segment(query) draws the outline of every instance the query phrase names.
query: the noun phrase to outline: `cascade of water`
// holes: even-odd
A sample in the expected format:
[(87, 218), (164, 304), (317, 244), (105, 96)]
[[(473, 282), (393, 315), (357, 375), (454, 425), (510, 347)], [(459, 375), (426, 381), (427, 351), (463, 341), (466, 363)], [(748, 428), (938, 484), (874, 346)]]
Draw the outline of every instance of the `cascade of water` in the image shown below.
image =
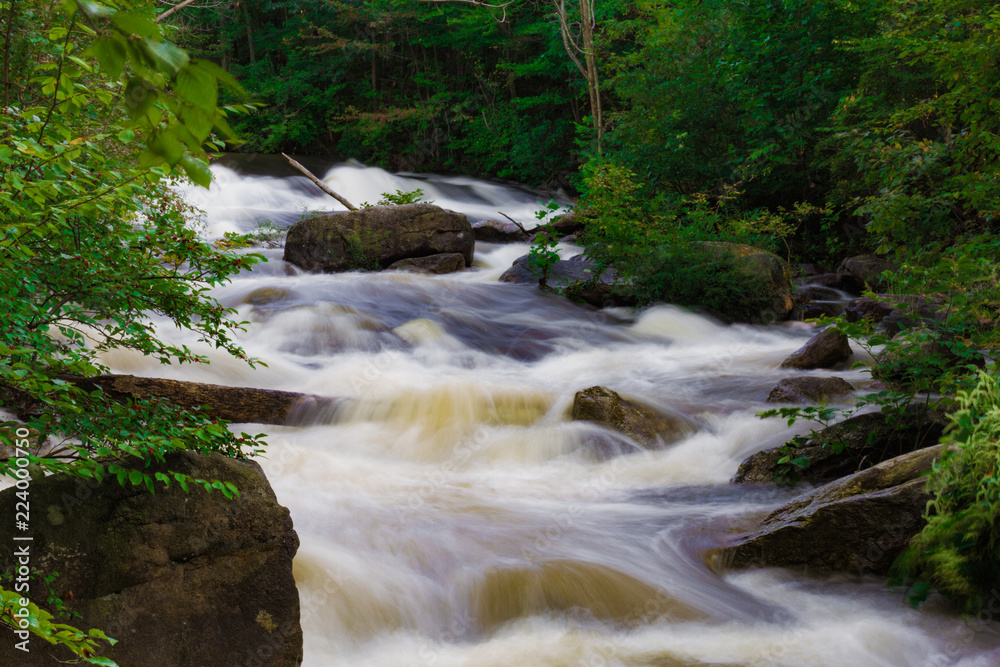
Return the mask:
[[(302, 543), (294, 568), (302, 599), (306, 665), (463, 665), (861, 665), (994, 664), (988, 632), (964, 636), (963, 624), (940, 613), (909, 610), (877, 580), (829, 578), (771, 569), (718, 577), (702, 564), (700, 554), (788, 499), (788, 491), (734, 488), (726, 483), (746, 455), (787, 438), (793, 432), (780, 422), (755, 419), (770, 386), (785, 374), (777, 365), (808, 334), (779, 328), (729, 327), (671, 307), (657, 307), (638, 314), (595, 312), (522, 286), (495, 283), (498, 274), (525, 246), (482, 248), (475, 269), (448, 276), (368, 274), (292, 275), (266, 265), (215, 291), (217, 297), (251, 322), (242, 345), (269, 365), (254, 372), (173, 330), (163, 332), (212, 359), (210, 366), (164, 368), (128, 351), (109, 354), (108, 365), (133, 373), (285, 389), (349, 398), (349, 407), (310, 426), (268, 428), (270, 447), (262, 463), (281, 502), (289, 507)], [(342, 164), (325, 175), (332, 186), (356, 201), (375, 201), (381, 192), (422, 187), (437, 203), (478, 216), (498, 208), (527, 222), (535, 202), (523, 192), (465, 178), (412, 180), (369, 168)], [(333, 208), (294, 178), (249, 177), (216, 165), (213, 189), (188, 196), (207, 211), (209, 234), (246, 227), (262, 211), (287, 223), (301, 206)], [(573, 393), (595, 384), (689, 415), (702, 429), (669, 447), (648, 451), (593, 424), (570, 421)], [(245, 302), (262, 286), (283, 292), (266, 306)]]

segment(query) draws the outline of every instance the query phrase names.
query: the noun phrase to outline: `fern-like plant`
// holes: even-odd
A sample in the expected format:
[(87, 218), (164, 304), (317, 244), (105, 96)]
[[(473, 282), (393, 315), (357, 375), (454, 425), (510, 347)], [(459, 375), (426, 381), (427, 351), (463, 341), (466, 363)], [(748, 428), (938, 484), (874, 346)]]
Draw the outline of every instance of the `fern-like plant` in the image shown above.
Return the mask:
[(958, 392), (955, 400), (958, 408), (949, 418), (949, 426), (941, 442), (952, 445), (934, 466), (929, 477), (928, 488), (934, 497), (927, 505), (926, 516), (928, 523), (894, 564), (894, 582), (909, 584), (908, 599), (915, 606), (924, 601), (932, 589), (936, 589), (969, 612), (978, 610), (991, 591), (1000, 585), (1000, 441), (1000, 378), (982, 371), (974, 388)]

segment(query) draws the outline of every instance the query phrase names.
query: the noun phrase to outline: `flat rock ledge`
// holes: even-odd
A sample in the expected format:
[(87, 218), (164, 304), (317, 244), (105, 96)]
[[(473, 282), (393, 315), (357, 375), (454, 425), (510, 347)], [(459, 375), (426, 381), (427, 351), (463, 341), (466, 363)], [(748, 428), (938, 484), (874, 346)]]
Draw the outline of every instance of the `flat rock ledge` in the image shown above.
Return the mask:
[(938, 445), (891, 459), (871, 468), (805, 493), (767, 516), (756, 530), (736, 537), (732, 544), (709, 554), (706, 561), (715, 570), (800, 566), (821, 571), (885, 574), (913, 536), (925, 526), (923, 515), (930, 496), (926, 490), (926, 480), (922, 475), (941, 454), (943, 445)]

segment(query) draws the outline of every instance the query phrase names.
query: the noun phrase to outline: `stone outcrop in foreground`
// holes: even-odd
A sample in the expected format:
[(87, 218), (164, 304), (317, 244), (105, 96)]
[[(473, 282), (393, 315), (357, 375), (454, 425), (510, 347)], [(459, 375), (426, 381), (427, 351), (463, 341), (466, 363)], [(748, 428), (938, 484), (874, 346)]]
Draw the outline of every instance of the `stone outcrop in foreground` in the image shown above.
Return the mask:
[[(50, 585), (70, 610), (82, 616), (68, 622), (81, 629), (100, 628), (119, 642), (102, 653), (122, 666), (204, 667), (208, 665), (271, 667), (295, 667), (302, 662), (302, 634), (299, 622), (299, 597), (292, 574), (292, 561), (299, 544), (288, 510), (280, 505), (257, 463), (184, 451), (167, 457), (166, 463), (143, 470), (148, 473), (175, 471), (196, 478), (233, 482), (241, 493), (231, 500), (192, 484), (186, 494), (175, 481), (167, 490), (158, 482), (155, 496), (143, 486), (121, 486), (113, 475), (102, 482), (53, 475), (31, 482), (31, 568), (45, 574), (60, 573)], [(28, 654), (13, 649), (13, 634), (0, 630), (0, 664), (23, 667), (50, 666), (71, 658), (33, 637)], [(0, 491), (0, 520), (7, 526), (15, 526), (16, 488)], [(9, 572), (16, 565), (11, 548), (0, 551), (0, 571)], [(31, 591), (38, 602), (44, 602), (49, 586), (36, 579)]]

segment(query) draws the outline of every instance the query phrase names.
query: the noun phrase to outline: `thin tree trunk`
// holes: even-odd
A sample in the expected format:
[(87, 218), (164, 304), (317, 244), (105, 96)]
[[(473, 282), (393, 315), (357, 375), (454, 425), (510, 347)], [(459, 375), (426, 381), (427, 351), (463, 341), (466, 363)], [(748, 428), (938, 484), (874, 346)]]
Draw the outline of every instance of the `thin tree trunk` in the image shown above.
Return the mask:
[(600, 156), (602, 149), (603, 123), (600, 93), (599, 77), (595, 55), (594, 40), (595, 19), (591, 0), (580, 0), (580, 5), (582, 29), (583, 53), (587, 71), (586, 76), (588, 84), (588, 89), (597, 142), (597, 151)]
[(9, 104), (9, 93), (11, 85), (10, 76), (10, 58), (11, 40), (13, 25), (17, 17), (18, 0), (12, 0), (8, 13), (4, 49), (4, 60), (3, 64), (4, 72), (4, 77), (3, 106), (5, 110)]
[(251, 20), (247, 4), (247, 0), (242, 0), (242, 7), (245, 18), (249, 52), (251, 63), (256, 63), (256, 57), (252, 31)]

